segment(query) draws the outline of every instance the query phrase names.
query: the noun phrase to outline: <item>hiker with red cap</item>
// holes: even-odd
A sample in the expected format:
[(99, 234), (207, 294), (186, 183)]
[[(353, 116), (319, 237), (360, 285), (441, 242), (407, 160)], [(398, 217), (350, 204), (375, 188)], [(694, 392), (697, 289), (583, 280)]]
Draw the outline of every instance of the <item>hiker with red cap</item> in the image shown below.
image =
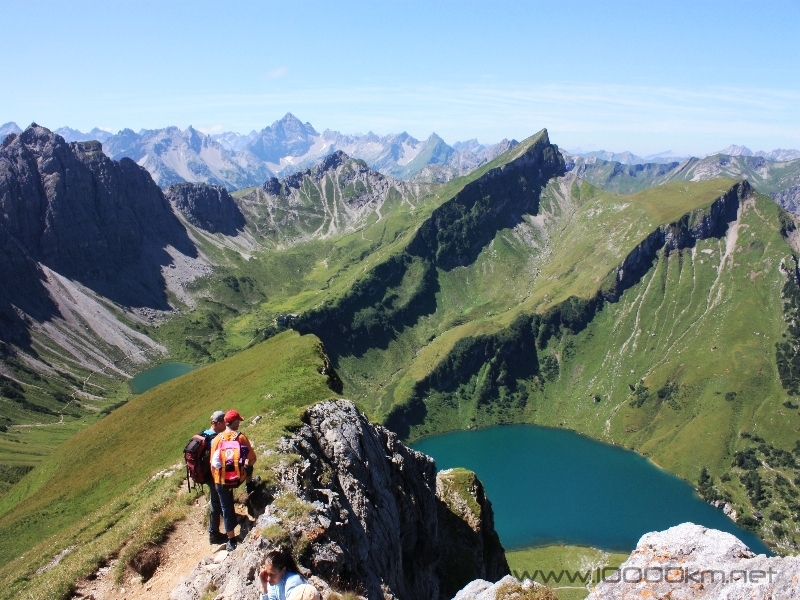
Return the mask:
[(211, 463), (213, 480), (219, 497), (227, 539), (226, 550), (231, 551), (235, 549), (237, 544), (235, 530), (237, 523), (237, 516), (234, 509), (233, 489), (239, 486), (242, 482), (247, 481), (246, 487), (250, 493), (249, 486), (253, 470), (253, 466), (256, 461), (256, 455), (248, 438), (237, 430), (243, 419), (237, 410), (231, 409), (224, 414), (225, 430), (214, 438), (211, 448)]

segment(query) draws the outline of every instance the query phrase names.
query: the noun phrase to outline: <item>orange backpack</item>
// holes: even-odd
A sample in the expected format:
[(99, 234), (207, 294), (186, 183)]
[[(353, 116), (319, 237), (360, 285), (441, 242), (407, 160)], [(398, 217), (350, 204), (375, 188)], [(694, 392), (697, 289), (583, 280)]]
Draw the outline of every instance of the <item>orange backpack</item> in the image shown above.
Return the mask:
[(246, 475), (244, 467), (244, 462), (247, 457), (247, 449), (242, 447), (238, 441), (239, 433), (238, 431), (233, 439), (229, 440), (221, 439), (217, 447), (217, 451), (221, 465), (220, 470), (222, 474), (223, 484), (228, 487), (237, 487), (246, 480)]

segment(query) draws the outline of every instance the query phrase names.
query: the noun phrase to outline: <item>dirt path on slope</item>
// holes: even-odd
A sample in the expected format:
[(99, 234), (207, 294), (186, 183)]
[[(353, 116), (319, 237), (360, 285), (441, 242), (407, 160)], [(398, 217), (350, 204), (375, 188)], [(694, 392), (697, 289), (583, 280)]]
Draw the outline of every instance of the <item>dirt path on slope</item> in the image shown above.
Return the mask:
[(161, 546), (162, 561), (151, 579), (143, 583), (138, 574), (128, 568), (120, 588), (114, 585), (114, 572), (117, 562), (116, 558), (96, 573), (93, 578), (86, 578), (77, 583), (72, 598), (83, 600), (139, 600), (168, 599), (171, 592), (184, 577), (205, 557), (214, 557), (215, 553), (225, 546), (213, 546), (208, 543), (208, 535), (203, 521), (207, 503), (201, 499), (197, 504), (191, 507), (186, 518), (175, 525), (175, 529)]

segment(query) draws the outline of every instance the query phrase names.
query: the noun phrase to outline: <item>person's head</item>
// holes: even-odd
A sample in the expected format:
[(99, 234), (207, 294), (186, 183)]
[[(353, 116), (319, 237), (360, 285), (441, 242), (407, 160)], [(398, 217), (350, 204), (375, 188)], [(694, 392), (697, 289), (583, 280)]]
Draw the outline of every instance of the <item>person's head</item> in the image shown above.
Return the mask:
[(288, 571), (297, 573), (299, 570), (295, 561), (290, 553), (282, 550), (273, 550), (266, 555), (264, 566), (260, 574), (261, 578), (271, 585), (277, 585)]
[(211, 428), (214, 432), (218, 433), (222, 432), (225, 428), (225, 420), (224, 422), (225, 413), (220, 410), (213, 412), (210, 418)]
[(243, 419), (239, 413), (235, 409), (231, 409), (226, 412), (224, 416), (225, 425), (230, 429), (235, 431), (239, 429), (238, 428), (240, 423)]

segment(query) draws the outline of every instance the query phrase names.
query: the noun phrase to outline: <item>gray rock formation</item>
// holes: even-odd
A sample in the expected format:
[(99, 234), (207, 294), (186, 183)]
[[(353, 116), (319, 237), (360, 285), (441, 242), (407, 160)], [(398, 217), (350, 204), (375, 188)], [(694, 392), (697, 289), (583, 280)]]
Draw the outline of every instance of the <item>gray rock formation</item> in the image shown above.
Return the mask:
[(494, 529), (493, 512), (481, 482), (473, 472), (463, 469), (450, 469), (436, 474), (436, 494), (439, 501), (438, 514), (440, 537), (448, 540), (441, 548), (437, 571), (440, 581), (441, 596), (448, 598), (468, 580), (487, 577), (493, 580), (508, 572), (508, 566), (497, 534)]
[(512, 576), (508, 575), (495, 583), (480, 579), (472, 581), (455, 595), (453, 600), (507, 600), (519, 598), (534, 598), (538, 600), (557, 600), (557, 597), (544, 586), (536, 582), (528, 580), (521, 582)]
[(771, 197), (781, 206), (785, 209), (795, 214), (800, 214), (800, 185), (795, 185), (785, 190), (771, 194)]
[(800, 557), (768, 557), (754, 554), (746, 545), (730, 534), (689, 523), (685, 523), (661, 532), (648, 533), (641, 538), (635, 550), (617, 573), (610, 575), (593, 590), (587, 600), (631, 600), (645, 598), (670, 598), (674, 600), (756, 600), (800, 598)]
[(429, 186), (408, 184), (383, 175), (369, 168), (364, 161), (353, 159), (339, 150), (325, 157), (314, 167), (279, 180), (275, 177), (268, 180), (259, 188), (242, 197), (240, 205), (259, 236), (280, 244), (288, 245), (304, 239), (324, 238), (354, 230), (376, 214), (381, 218), (381, 208), (389, 199), (414, 204)]
[[(197, 599), (212, 583), (224, 599), (254, 596), (254, 575), (269, 550), (277, 545), (290, 546), (303, 565), (328, 586), (338, 591), (353, 591), (369, 599), (398, 598), (405, 600), (449, 598), (473, 577), (497, 580), (509, 572), (502, 548), (493, 529), (491, 508), (476, 480), (465, 489), (455, 490), (446, 482), (451, 505), (455, 494), (477, 509), (470, 514), (478, 519), (465, 525), (482, 541), (470, 547), (476, 541), (450, 535), (450, 528), (440, 520), (444, 510), (456, 515), (436, 493), (438, 486), (433, 459), (404, 446), (392, 432), (371, 423), (347, 400), (333, 400), (310, 407), (303, 417), (304, 425), (292, 436), (279, 442), (279, 452), (266, 457), (275, 472), (274, 499), (242, 545), (216, 567), (201, 563), (172, 594), (173, 600)], [(461, 551), (463, 570), (443, 576), (442, 569), (451, 565), (443, 556)]]
[(170, 264), (173, 260), (166, 250), (167, 245), (188, 256), (196, 256), (196, 250), (163, 194), (147, 172), (130, 160), (112, 161), (103, 152), (99, 142), (80, 142), (68, 144), (59, 136), (34, 123), (20, 135), (6, 138), (0, 150), (0, 224), (17, 245), (19, 252), (67, 277), (78, 281), (106, 297), (126, 306), (168, 307), (161, 267)]
[(175, 209), (181, 213), (194, 226), (212, 233), (222, 233), (226, 235), (233, 236), (244, 229), (245, 223), (244, 217), (234, 200), (224, 187), (204, 184), (181, 183), (170, 186), (165, 192), (165, 196)]

